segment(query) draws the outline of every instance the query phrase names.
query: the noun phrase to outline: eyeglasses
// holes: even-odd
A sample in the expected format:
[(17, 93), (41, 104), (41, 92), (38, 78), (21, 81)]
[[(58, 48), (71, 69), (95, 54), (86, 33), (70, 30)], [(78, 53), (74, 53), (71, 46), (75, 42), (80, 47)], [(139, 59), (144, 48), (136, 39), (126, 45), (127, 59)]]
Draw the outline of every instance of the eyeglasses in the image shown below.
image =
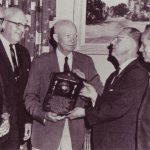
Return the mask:
[[(15, 21), (5, 20), (6, 21), (12, 23), (16, 25), (16, 27), (20, 29), (20, 28), (24, 28), (26, 31), (29, 31), (30, 28), (30, 26), (26, 24), (25, 25), (21, 23), (18, 22), (14, 22)], [(4, 20), (4, 19), (3, 19)]]

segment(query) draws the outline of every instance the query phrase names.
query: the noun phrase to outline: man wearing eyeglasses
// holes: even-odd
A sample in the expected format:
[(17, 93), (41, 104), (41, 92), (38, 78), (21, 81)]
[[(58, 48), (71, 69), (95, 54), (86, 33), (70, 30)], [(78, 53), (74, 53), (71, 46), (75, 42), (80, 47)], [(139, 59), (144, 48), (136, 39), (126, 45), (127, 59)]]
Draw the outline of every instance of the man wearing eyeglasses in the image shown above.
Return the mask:
[(25, 32), (27, 28), (27, 20), (25, 15), (21, 9), (11, 7), (6, 9), (4, 15), (4, 19), (0, 19), (3, 21), (2, 26), (3, 31), (0, 35), (0, 73), (2, 76), (5, 94), (6, 98), (5, 102), (8, 109), (8, 111), (10, 115), (10, 128), (8, 140), (2, 144), (0, 144), (0, 150), (19, 150), (19, 146), (20, 144), (23, 140), (27, 140), (30, 138), (31, 130), (31, 119), (29, 115), (27, 113), (24, 106), (23, 97), (24, 89), (26, 85), (28, 74), (30, 67), (30, 57), (28, 52), (26, 48), (19, 44), (19, 43), (24, 36)]
[[(8, 136), (8, 134), (10, 127), (9, 116), (10, 116), (8, 112), (7, 113), (7, 109), (4, 102), (5, 96), (4, 92), (2, 78), (0, 73), (0, 143), (5, 142), (3, 141), (7, 140)], [(3, 21), (4, 15), (4, 10), (1, 6), (0, 9), (0, 19), (1, 17), (2, 21), (0, 21), (0, 32), (2, 31), (2, 27), (1, 26)]]
[(136, 144), (137, 126), (137, 118), (140, 106), (145, 96), (146, 91), (148, 87), (149, 79), (148, 73), (145, 69), (139, 62), (137, 58), (137, 52), (139, 48), (140, 44), (139, 42), (141, 35), (140, 31), (135, 28), (130, 27), (126, 27), (115, 37), (111, 43), (112, 47), (111, 55), (116, 58), (119, 64), (119, 68), (109, 76), (106, 82), (102, 96), (99, 96), (93, 86), (85, 82), (85, 88), (82, 89), (81, 94), (87, 97), (90, 97), (93, 105), (85, 110), (86, 118), (89, 124), (92, 128), (92, 150), (137, 150)]

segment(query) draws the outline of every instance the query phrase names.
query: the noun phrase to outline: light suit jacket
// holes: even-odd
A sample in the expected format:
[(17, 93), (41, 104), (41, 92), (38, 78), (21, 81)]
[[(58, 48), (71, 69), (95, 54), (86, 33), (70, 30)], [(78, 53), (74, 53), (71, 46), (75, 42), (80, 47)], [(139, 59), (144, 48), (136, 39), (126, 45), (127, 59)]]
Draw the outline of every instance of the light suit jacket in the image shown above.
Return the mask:
[[(61, 138), (65, 120), (62, 120), (55, 123), (47, 120), (46, 124), (42, 124), (45, 114), (45, 113), (42, 109), (42, 107), (43, 101), (49, 86), (49, 77), (52, 71), (53, 72), (59, 72), (59, 67), (57, 58), (56, 53), (53, 51), (49, 53), (41, 55), (40, 57), (35, 59), (32, 64), (30, 74), (29, 72), (29, 77), (25, 92), (25, 103), (27, 111), (32, 115), (34, 119), (33, 123), (32, 138), (32, 143), (33, 147), (38, 148), (44, 150), (57, 150), (59, 146)], [(88, 82), (89, 81), (90, 81), (91, 85), (92, 83), (97, 90), (101, 95), (103, 88), (98, 74), (97, 73), (92, 60), (90, 57), (83, 54), (77, 52), (73, 52), (73, 64), (72, 68), (81, 70), (85, 75)], [(81, 118), (80, 119), (76, 119), (72, 120), (69, 121), (69, 125), (73, 150), (80, 150), (83, 148), (84, 140), (84, 132), (85, 128), (84, 124), (84, 120), (85, 119)], [(79, 98), (77, 100), (76, 106), (84, 107), (84, 101)]]

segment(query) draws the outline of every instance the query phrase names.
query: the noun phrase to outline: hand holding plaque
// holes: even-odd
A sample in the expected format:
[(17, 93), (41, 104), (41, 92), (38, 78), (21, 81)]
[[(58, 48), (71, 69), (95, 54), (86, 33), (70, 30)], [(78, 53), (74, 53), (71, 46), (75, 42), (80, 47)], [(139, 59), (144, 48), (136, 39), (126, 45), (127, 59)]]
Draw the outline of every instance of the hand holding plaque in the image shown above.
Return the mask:
[(43, 109), (48, 112), (48, 111), (56, 113), (60, 115), (67, 115), (69, 111), (70, 111), (74, 108), (76, 101), (76, 99), (79, 94), (81, 89), (82, 89), (83, 85), (83, 80), (85, 80), (81, 78), (74, 73), (72, 72), (59, 72), (57, 73), (52, 73), (50, 77), (50, 84), (46, 95), (44, 101), (43, 105)]

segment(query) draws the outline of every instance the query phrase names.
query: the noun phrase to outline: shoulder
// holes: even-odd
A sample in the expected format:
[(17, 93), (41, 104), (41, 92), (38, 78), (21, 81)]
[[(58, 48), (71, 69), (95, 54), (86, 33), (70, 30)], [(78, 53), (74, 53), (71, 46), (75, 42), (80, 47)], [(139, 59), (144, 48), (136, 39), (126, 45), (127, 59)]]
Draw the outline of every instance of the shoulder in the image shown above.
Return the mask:
[(85, 54), (75, 51), (73, 54), (74, 54), (76, 58), (80, 59), (80, 60), (85, 62), (86, 61), (92, 61), (92, 58), (89, 56)]
[(148, 77), (149, 75), (147, 70), (145, 69), (147, 68), (145, 68), (141, 65), (139, 61), (135, 61), (135, 62), (132, 66), (131, 64), (131, 68), (130, 66), (128, 73), (129, 71), (129, 74), (133, 75), (134, 78), (141, 77), (139, 76), (144, 76)]
[(129, 66), (129, 67), (126, 71), (123, 76), (123, 81), (126, 83), (128, 83), (128, 86), (132, 86), (141, 85), (148, 83), (149, 77), (148, 72), (139, 62), (135, 62), (133, 65)]
[(55, 54), (56, 56), (55, 52), (50, 52), (48, 53), (44, 53), (39, 56), (33, 59), (35, 60), (32, 61), (39, 63), (44, 63), (48, 62), (53, 61)]
[(30, 57), (29, 50), (27, 48), (20, 44), (16, 44), (17, 51), (24, 56)]

